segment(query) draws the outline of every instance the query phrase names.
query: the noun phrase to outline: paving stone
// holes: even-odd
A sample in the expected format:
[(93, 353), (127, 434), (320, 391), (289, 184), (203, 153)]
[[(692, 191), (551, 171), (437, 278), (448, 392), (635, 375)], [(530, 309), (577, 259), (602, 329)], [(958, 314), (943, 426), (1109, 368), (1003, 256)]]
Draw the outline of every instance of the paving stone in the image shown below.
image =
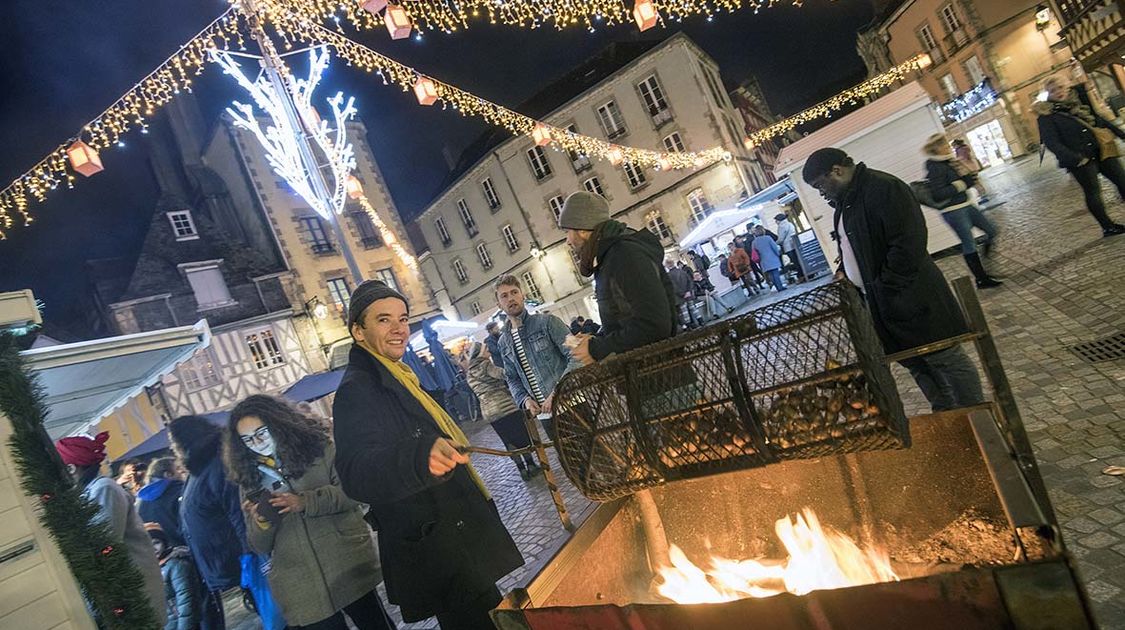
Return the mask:
[(1104, 525), (1111, 525), (1119, 522), (1125, 519), (1125, 515), (1122, 515), (1119, 511), (1106, 507), (1108, 508), (1100, 508), (1089, 513), (1090, 518)]
[(1100, 531), (1090, 535), (1080, 538), (1079, 541), (1083, 546), (1093, 549), (1108, 547), (1116, 543), (1120, 539), (1112, 534), (1104, 531)]

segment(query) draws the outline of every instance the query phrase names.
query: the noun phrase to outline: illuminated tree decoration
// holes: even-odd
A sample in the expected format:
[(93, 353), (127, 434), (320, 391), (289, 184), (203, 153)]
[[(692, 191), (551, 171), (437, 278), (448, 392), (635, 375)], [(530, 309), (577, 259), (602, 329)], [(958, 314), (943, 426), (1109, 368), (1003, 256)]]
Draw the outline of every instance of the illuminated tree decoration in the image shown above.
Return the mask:
[(268, 77), (263, 75), (251, 81), (230, 55), (224, 52), (212, 52), (213, 59), (249, 93), (260, 111), (268, 118), (269, 124), (263, 129), (254, 106), (235, 101), (227, 111), (236, 126), (253, 133), (265, 150), (268, 163), (317, 213), (326, 218), (332, 213), (341, 213), (346, 201), (348, 177), (356, 165), (353, 147), (346, 139), (346, 122), (356, 113), (353, 97), (346, 100), (341, 92), (326, 100), (332, 110), (333, 126), (321, 120), (311, 102), (312, 95), (329, 63), (329, 53), (324, 48), (312, 48), (309, 53), (310, 67), (307, 79), (289, 79), (293, 99), (308, 128), (309, 137), (326, 158), (330, 178), (326, 177), (330, 198), (326, 203), (315, 194), (302, 161), (296, 138), (305, 132), (292, 126), (285, 112), (282, 96), (276, 93)]

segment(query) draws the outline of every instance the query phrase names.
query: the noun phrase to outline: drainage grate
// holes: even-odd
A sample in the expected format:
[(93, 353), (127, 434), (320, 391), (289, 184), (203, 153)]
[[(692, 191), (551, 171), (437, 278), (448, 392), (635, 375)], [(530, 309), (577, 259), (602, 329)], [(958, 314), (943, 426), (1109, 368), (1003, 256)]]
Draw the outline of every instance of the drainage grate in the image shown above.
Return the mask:
[(1125, 359), (1125, 332), (1120, 332), (1113, 335), (1093, 341), (1074, 345), (1069, 348), (1083, 360), (1090, 363), (1097, 363)]

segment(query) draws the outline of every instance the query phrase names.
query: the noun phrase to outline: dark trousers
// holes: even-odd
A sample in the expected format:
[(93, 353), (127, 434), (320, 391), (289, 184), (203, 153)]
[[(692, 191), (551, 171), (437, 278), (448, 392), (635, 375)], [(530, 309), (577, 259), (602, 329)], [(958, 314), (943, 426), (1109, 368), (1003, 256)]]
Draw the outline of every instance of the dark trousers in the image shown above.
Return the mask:
[(302, 630), (350, 630), (344, 616), (345, 612), (358, 630), (393, 630), (396, 626), (385, 611), (376, 591), (372, 590), (340, 611), (328, 618), (315, 623), (296, 627)]
[(1098, 222), (1103, 229), (1107, 229), (1115, 225), (1107, 213), (1102, 196), (1098, 174), (1105, 176), (1117, 189), (1121, 198), (1125, 200), (1125, 173), (1118, 158), (1111, 158), (1100, 161), (1091, 161), (1084, 165), (1068, 169), (1071, 174), (1082, 188), (1088, 210)]
[(496, 630), (489, 616), (489, 612), (499, 604), (502, 598), (498, 589), (494, 586), (491, 590), (474, 599), (457, 610), (438, 614), (437, 619), (442, 630)]
[(212, 591), (203, 583), (202, 590), (202, 599), (200, 605), (200, 630), (225, 630), (225, 617), (222, 598), (222, 591)]
[(980, 376), (971, 360), (960, 347), (956, 347), (917, 357), (909, 358), (900, 362), (910, 373), (929, 402), (934, 412), (961, 408), (983, 403), (984, 399)]

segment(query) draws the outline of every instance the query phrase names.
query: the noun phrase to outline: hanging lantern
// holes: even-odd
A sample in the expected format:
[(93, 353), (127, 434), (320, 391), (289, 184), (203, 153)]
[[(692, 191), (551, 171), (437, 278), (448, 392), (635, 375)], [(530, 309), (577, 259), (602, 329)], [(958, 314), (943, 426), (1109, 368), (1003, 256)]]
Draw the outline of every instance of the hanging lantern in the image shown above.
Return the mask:
[(103, 170), (103, 166), (97, 151), (83, 141), (78, 140), (67, 148), (66, 153), (73, 169), (84, 176), (89, 177)]
[(606, 154), (607, 158), (613, 166), (618, 166), (624, 161), (624, 152), (619, 147), (613, 146)]
[(362, 184), (354, 175), (349, 175), (346, 184), (346, 191), (348, 196), (353, 200), (357, 200), (364, 196)]
[(698, 156), (694, 159), (693, 164), (696, 169), (701, 168), (707, 164), (706, 159), (701, 156)]
[(743, 146), (748, 150), (753, 150), (755, 146), (754, 141), (749, 137), (745, 137), (743, 140)]
[(658, 12), (652, 0), (636, 0), (634, 7), (633, 15), (640, 31), (645, 31), (655, 26), (658, 18)]
[(659, 158), (659, 159), (657, 164), (660, 170), (664, 171), (671, 170), (672, 164), (670, 158), (666, 156)]
[(414, 85), (414, 90), (416, 97), (421, 105), (428, 106), (433, 104), (438, 98), (436, 86), (430, 78), (424, 76), (420, 76)]
[(384, 21), (388, 31), (392, 39), (402, 39), (409, 36), (413, 27), (411, 19), (404, 9), (399, 5), (395, 4), (386, 6), (386, 12), (384, 16)]
[(373, 15), (376, 15), (388, 6), (388, 0), (367, 0), (362, 4), (362, 8)]
[(552, 140), (550, 128), (538, 122), (532, 131), (531, 136), (536, 145), (541, 147), (549, 144)]

